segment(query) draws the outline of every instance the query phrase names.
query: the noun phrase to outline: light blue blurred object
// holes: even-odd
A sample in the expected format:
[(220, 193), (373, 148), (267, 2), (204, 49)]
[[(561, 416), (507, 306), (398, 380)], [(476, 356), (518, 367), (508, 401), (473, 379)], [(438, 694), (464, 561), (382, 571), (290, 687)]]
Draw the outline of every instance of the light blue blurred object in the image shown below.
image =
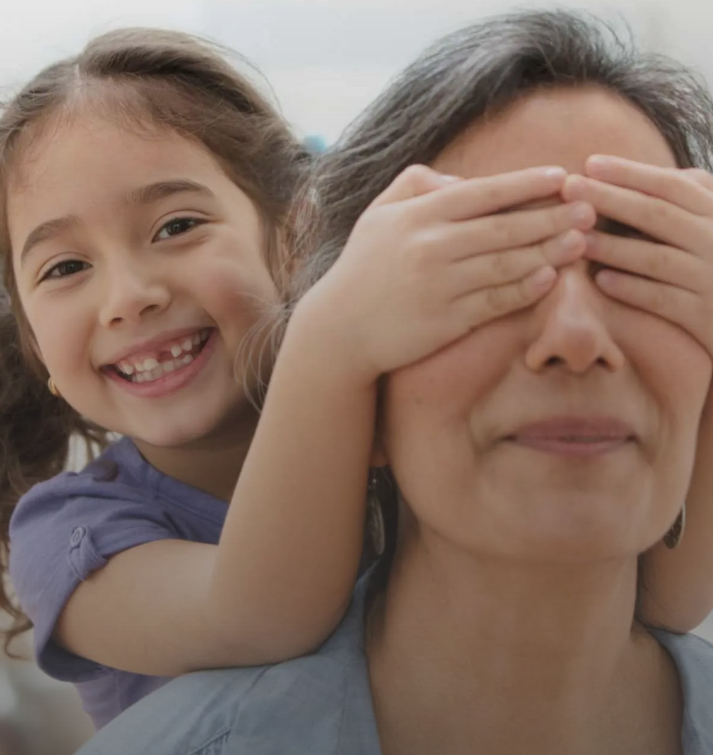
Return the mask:
[(324, 137), (317, 135), (307, 135), (303, 141), (305, 147), (311, 154), (318, 154), (326, 151), (328, 145)]

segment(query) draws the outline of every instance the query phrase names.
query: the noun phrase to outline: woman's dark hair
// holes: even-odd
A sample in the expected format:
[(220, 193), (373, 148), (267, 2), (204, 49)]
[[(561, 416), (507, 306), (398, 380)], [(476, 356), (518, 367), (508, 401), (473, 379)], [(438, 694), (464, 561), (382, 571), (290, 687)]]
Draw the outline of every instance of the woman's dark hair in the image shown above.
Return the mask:
[[(46, 386), (48, 376), (33, 347), (33, 336), (17, 296), (6, 212), (7, 184), (25, 154), (51, 124), (94, 111), (132, 127), (173, 131), (202, 144), (216, 157), (228, 176), (252, 199), (262, 219), (266, 238), (266, 263), (277, 280), (281, 270), (278, 235), (286, 230), (292, 198), (307, 162), (307, 155), (269, 99), (227, 61), (228, 51), (183, 33), (152, 29), (123, 29), (94, 38), (80, 54), (45, 68), (4, 106), (0, 120), (0, 248), (4, 290), (0, 287), (0, 560), (5, 574), (9, 552), (9, 519), (18, 500), (31, 486), (60, 472), (67, 463), (71, 436), (85, 440), (90, 451), (107, 444), (107, 433), (82, 418), (68, 404), (52, 395)], [(10, 612), (16, 620), (5, 642), (31, 626), (11, 598), (8, 584), (0, 587), (0, 607)]]
[[(669, 145), (679, 166), (711, 169), (713, 158), (713, 102), (706, 87), (690, 70), (664, 57), (638, 51), (630, 34), (622, 37), (609, 25), (589, 15), (569, 10), (516, 12), (491, 18), (453, 33), (432, 45), (348, 128), (338, 143), (318, 160), (299, 200), (298, 253), (285, 307), (286, 318), (300, 297), (330, 269), (340, 254), (355, 223), (370, 203), (409, 165), (431, 163), (441, 151), (475, 121), (502, 112), (527, 93), (548, 88), (602, 87), (635, 106), (651, 120)], [(382, 574), (387, 573), (395, 542), (395, 522), (390, 528), (386, 553), (381, 563)], [(394, 485), (386, 486), (385, 507), (394, 523)]]

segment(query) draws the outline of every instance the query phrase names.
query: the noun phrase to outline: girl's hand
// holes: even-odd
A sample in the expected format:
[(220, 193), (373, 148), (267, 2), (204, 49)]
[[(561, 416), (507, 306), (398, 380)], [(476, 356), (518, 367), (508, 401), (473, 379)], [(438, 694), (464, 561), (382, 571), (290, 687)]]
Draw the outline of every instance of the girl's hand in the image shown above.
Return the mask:
[(562, 168), (537, 168), (484, 178), (462, 180), (446, 176), (424, 166), (413, 166), (405, 170), (361, 215), (337, 263), (306, 297), (308, 307), (315, 305), (334, 330), (339, 355), (371, 382), (380, 375), (417, 361), (461, 338), (481, 324), (536, 303), (550, 289), (556, 277), (556, 268), (580, 258), (585, 248), (584, 232), (592, 228), (597, 218), (589, 203), (556, 203), (534, 209), (514, 209), (523, 204), (560, 196), (566, 175)]
[(629, 227), (643, 236), (631, 238), (596, 231), (588, 235), (586, 257), (607, 267), (596, 274), (595, 279), (602, 290), (615, 299), (664, 318), (684, 328), (713, 356), (713, 186), (713, 177), (704, 171), (662, 168), (607, 156), (593, 156), (587, 163), (585, 176), (569, 176), (564, 183), (563, 196), (567, 201), (585, 201), (591, 203), (599, 216)]

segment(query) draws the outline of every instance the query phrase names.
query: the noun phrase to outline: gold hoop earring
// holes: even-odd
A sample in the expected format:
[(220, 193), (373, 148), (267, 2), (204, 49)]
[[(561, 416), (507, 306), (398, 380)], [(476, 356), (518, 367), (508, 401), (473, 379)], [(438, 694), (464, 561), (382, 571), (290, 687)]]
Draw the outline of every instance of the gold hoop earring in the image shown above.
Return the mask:
[(378, 497), (378, 481), (376, 473), (372, 472), (369, 480), (367, 498), (367, 516), (368, 518), (367, 527), (375, 554), (380, 557), (385, 549), (386, 540), (384, 519), (380, 501)]
[(49, 390), (52, 395), (58, 398), (61, 398), (61, 394), (54, 381), (51, 375), (48, 379), (47, 384)]
[(674, 549), (678, 547), (682, 540), (686, 524), (686, 507), (685, 501), (676, 519), (671, 527), (665, 535), (663, 541), (667, 548)]

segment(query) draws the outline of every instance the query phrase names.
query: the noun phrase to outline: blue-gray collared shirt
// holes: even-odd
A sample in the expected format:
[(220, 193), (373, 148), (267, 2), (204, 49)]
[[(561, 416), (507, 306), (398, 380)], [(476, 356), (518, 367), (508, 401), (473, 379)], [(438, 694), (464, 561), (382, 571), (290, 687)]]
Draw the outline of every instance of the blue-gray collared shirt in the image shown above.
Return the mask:
[[(77, 755), (268, 755), (381, 755), (370, 691), (364, 647), (363, 619), (365, 578), (356, 590), (350, 611), (332, 637), (313, 655), (273, 666), (201, 672), (182, 676), (133, 706), (99, 732)], [(684, 755), (713, 755), (713, 646), (698, 637), (655, 632), (655, 636), (671, 654), (681, 678), (685, 706), (682, 739)]]

